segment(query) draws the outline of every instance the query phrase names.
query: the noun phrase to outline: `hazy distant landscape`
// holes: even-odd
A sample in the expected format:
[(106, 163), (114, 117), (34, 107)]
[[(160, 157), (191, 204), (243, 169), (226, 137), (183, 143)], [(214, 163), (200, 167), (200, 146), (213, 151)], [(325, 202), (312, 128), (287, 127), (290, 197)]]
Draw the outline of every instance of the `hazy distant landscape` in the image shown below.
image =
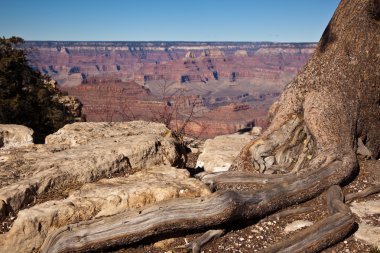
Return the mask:
[(31, 48), (30, 61), (33, 67), (57, 80), (60, 88), (79, 98), (84, 105), (83, 111), (86, 115), (88, 121), (122, 121), (134, 119), (152, 120), (157, 111), (162, 111), (167, 102), (180, 104), (181, 110), (175, 120), (182, 121), (196, 103), (197, 124), (190, 124), (186, 127), (188, 132), (206, 137), (235, 132), (242, 128), (256, 125), (265, 127), (267, 123), (266, 115), (269, 107), (278, 97), (286, 85), (306, 62), (316, 46), (316, 43), (228, 42), (93, 42), (27, 41), (23, 47)]

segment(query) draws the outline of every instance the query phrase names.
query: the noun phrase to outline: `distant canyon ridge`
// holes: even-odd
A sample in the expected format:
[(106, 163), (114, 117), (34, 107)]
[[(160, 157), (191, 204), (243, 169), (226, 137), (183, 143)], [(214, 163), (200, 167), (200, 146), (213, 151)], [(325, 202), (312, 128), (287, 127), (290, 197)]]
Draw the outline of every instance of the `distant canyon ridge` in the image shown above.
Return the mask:
[(257, 126), (267, 127), (267, 112), (270, 106), (278, 97), (285, 86), (305, 64), (316, 47), (316, 43), (227, 42), (74, 42), (52, 41), (27, 41), (23, 47), (30, 48), (30, 63), (33, 67), (50, 76), (57, 81), (61, 89), (79, 98), (84, 105), (83, 112), (89, 121), (125, 121), (135, 119), (159, 121), (170, 124), (172, 128), (179, 129), (185, 124), (185, 129), (188, 134), (207, 138), (222, 134), (232, 133), (246, 127)]

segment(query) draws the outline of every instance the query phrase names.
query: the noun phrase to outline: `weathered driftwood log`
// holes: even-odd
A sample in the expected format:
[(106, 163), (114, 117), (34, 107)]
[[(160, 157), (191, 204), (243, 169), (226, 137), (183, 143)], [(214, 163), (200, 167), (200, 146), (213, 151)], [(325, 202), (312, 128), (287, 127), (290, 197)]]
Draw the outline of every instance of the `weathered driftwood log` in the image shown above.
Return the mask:
[[(249, 192), (241, 192), (232, 190), (218, 191), (206, 198), (185, 199), (165, 202), (136, 211), (132, 211), (98, 220), (82, 222), (62, 228), (48, 235), (41, 250), (43, 252), (56, 252), (85, 251), (132, 243), (151, 236), (219, 226), (241, 219), (259, 218), (291, 205), (313, 198), (331, 186), (348, 181), (357, 166), (356, 151), (359, 136), (376, 159), (379, 155), (380, 145), (380, 0), (342, 0), (324, 33), (313, 56), (301, 72), (287, 87), (279, 100), (271, 108), (271, 124), (261, 137), (245, 146), (231, 168), (237, 171), (288, 173), (281, 178), (277, 176), (265, 175), (249, 178), (258, 183), (266, 185), (261, 189)], [(314, 252), (331, 245), (342, 239), (352, 226), (352, 217), (339, 199), (340, 197), (328, 197), (331, 215), (307, 230), (307, 236), (296, 236), (289, 242), (280, 243), (277, 249), (292, 253), (295, 245), (301, 245), (305, 252)], [(234, 181), (220, 175), (215, 179)]]

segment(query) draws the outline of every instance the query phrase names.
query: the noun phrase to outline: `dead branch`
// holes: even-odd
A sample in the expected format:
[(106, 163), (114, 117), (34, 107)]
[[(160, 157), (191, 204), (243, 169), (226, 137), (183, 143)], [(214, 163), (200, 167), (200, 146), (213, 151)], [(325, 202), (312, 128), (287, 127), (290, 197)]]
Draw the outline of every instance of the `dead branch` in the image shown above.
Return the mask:
[(201, 236), (197, 238), (193, 241), (189, 243), (186, 243), (186, 245), (178, 247), (179, 248), (184, 248), (193, 252), (191, 253), (199, 253), (204, 245), (213, 240), (220, 237), (221, 236), (225, 233), (225, 231), (221, 229), (217, 229), (219, 230), (210, 230), (206, 232)]
[(363, 198), (380, 192), (380, 184), (376, 184), (376, 185), (371, 186), (367, 188), (362, 191), (348, 194), (345, 196), (345, 200), (347, 203), (352, 201), (356, 199)]

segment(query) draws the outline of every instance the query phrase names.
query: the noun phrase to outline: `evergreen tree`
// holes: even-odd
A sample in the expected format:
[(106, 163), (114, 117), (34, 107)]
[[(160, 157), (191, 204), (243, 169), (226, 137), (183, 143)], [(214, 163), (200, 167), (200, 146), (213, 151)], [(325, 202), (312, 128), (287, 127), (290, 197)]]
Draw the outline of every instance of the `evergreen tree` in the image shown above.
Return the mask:
[(5, 124), (18, 124), (27, 126), (33, 129), (35, 133), (34, 137), (36, 142), (43, 142), (45, 136), (54, 132), (66, 124), (74, 121), (74, 117), (69, 112), (65, 106), (52, 98), (60, 93), (57, 89), (52, 88), (48, 85), (50, 78), (33, 69), (28, 65), (27, 54), (27, 50), (20, 47), (24, 40), (18, 37), (5, 38), (0, 36), (0, 123)]

